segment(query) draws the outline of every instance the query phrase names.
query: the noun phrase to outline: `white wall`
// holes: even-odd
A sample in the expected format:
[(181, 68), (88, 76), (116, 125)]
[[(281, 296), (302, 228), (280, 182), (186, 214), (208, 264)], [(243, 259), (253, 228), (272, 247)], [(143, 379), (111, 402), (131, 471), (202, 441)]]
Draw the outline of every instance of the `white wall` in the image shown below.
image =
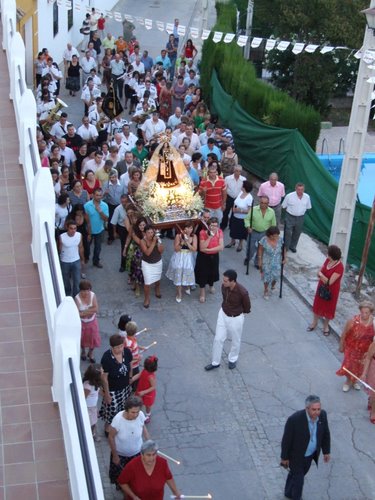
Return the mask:
[[(53, 33), (53, 1), (45, 0), (38, 0), (38, 51), (45, 47), (48, 48), (49, 52), (57, 63), (62, 62), (62, 54), (66, 47), (67, 42), (71, 42), (75, 47), (81, 42), (83, 38), (79, 31), (86, 14), (86, 6), (93, 7), (100, 10), (111, 10), (116, 4), (118, 0), (73, 0), (73, 27), (68, 31), (67, 11), (64, 0), (63, 5), (58, 7), (59, 11), (59, 28), (58, 33), (54, 38)], [(82, 8), (78, 11), (75, 7), (76, 3)]]

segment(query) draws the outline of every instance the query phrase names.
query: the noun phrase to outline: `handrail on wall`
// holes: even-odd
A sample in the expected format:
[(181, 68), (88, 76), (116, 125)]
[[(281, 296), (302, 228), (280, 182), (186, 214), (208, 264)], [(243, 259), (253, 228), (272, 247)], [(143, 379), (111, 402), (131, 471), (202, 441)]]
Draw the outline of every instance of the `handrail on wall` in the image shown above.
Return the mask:
[[(345, 140), (342, 138), (340, 138), (339, 147), (338, 154), (344, 154), (345, 152)], [(342, 152), (341, 150), (341, 146), (343, 146)]]
[(24, 94), (26, 86), (25, 87), (25, 82), (24, 82), (22, 73), (20, 65), (17, 65), (18, 77), (18, 81), (20, 89), (20, 94), (21, 96)]
[(328, 145), (328, 141), (327, 138), (323, 138), (321, 148), (321, 156), (324, 152), (324, 145), (326, 145), (327, 155), (329, 155)]
[(38, 163), (36, 154), (34, 146), (34, 143), (32, 131), (30, 127), (28, 127), (29, 145), (30, 156), (31, 158), (34, 176), (37, 172), (38, 168)]
[(81, 408), (79, 402), (78, 389), (74, 371), (73, 360), (69, 357), (68, 362), (72, 381), (70, 387), (77, 429), (80, 445), (82, 455), (88, 493), (90, 500), (97, 500), (94, 478), (91, 463), (83, 422)]
[(47, 237), (46, 248), (51, 275), (56, 304), (57, 308), (61, 303), (62, 299), (57, 277), (57, 272), (56, 265), (54, 259), (52, 247), (52, 241), (50, 233), (48, 223), (44, 222)]

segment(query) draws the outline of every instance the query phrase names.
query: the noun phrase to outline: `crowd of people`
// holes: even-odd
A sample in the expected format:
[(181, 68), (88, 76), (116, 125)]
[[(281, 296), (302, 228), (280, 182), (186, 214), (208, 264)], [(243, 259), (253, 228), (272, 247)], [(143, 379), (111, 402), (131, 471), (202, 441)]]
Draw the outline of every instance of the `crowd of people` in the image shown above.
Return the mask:
[[(61, 71), (46, 48), (40, 52), (35, 65), (39, 154), (42, 166), (49, 168), (56, 197), (55, 228), (66, 295), (74, 297), (82, 322), (81, 361), (89, 364), (84, 376), (84, 388), (94, 440), (100, 440), (96, 429), (98, 400), (101, 392), (102, 400), (99, 416), (103, 419), (110, 449), (110, 479), (131, 498), (160, 498), (166, 482), (177, 499), (180, 495), (166, 462), (160, 457), (147, 429), (156, 395), (157, 356), (146, 357), (143, 371), (139, 371), (142, 349), (136, 339), (137, 325), (127, 316), (120, 317), (119, 332), (110, 338), (110, 346), (98, 364), (93, 353), (101, 344), (97, 315), (99, 308), (97, 298), (86, 275), (91, 255), (93, 266), (99, 269), (112, 264), (102, 259), (102, 243), (106, 236), (108, 246), (120, 239), (119, 272), (126, 273), (127, 280), (137, 299), (143, 293), (143, 308), (150, 308), (152, 286), (156, 299), (162, 299), (161, 282), (163, 268), (164, 236), (173, 239), (173, 252), (165, 275), (174, 285), (178, 304), (198, 286), (200, 304), (206, 303), (206, 290), (212, 295), (220, 278), (219, 253), (235, 248), (237, 252), (245, 252), (244, 265), (253, 260), (263, 282), (263, 298), (268, 301), (280, 280), (288, 251), (296, 253), (306, 211), (311, 209), (311, 201), (303, 184), (297, 183), (293, 192), (286, 194), (284, 185), (274, 172), (259, 186), (256, 203), (252, 185), (239, 163), (232, 134), (210, 113), (199, 85), (198, 52), (191, 40), (180, 46), (177, 18), (165, 45), (154, 60), (133, 36), (129, 41), (105, 31), (106, 18), (94, 11), (85, 17), (81, 30), (85, 38), (80, 51), (68, 43), (63, 55), (64, 67)], [(202, 197), (204, 208), (197, 224), (188, 222), (172, 231), (160, 234), (144, 215), (133, 208), (132, 199), (162, 134), (178, 151), (196, 190)], [(374, 305), (365, 301), (360, 306), (360, 314), (348, 321), (340, 342), (340, 351), (344, 352), (344, 362), (337, 374), (347, 378), (342, 390), (359, 389), (358, 377), (375, 386)], [(223, 343), (229, 335), (232, 339), (228, 368), (235, 368), (239, 356), (244, 315), (250, 312), (250, 299), (246, 288), (237, 282), (237, 272), (227, 269), (222, 277), (222, 305), (218, 317), (211, 363), (204, 368), (209, 371), (220, 366)], [(318, 282), (309, 332), (315, 330), (323, 317), (323, 335), (330, 335), (329, 323), (334, 317), (344, 271), (339, 248), (331, 244), (326, 259), (318, 273)], [(62, 84), (82, 109), (82, 123), (71, 123), (63, 101), (59, 100)], [(121, 106), (131, 118), (131, 123), (121, 114), (111, 118), (105, 104), (109, 94), (115, 107)], [(287, 425), (283, 443), (282, 463), (289, 467), (288, 443), (291, 420)], [(303, 478), (311, 463), (295, 468), (299, 491), (302, 492)], [(306, 404), (306, 414), (315, 422), (314, 406), (321, 402), (313, 397)], [(286, 489), (289, 498), (299, 498), (291, 486), (295, 478), (291, 467)], [(370, 422), (375, 423), (375, 396), (369, 391)], [(329, 434), (328, 430), (321, 448), (329, 456)], [(308, 456), (313, 459), (320, 449), (315, 442)], [(284, 226), (283, 237), (280, 232), (281, 220)]]

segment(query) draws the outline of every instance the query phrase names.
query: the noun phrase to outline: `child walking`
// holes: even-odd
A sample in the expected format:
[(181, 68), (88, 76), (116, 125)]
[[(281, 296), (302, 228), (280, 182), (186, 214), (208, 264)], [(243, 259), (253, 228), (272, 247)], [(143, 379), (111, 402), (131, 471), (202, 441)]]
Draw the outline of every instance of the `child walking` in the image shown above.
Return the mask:
[(128, 314), (124, 314), (120, 316), (118, 323), (118, 328), (119, 332), (118, 332), (122, 337), (126, 337), (126, 327), (127, 323), (131, 321), (132, 319)]
[[(155, 401), (156, 395), (156, 373), (158, 366), (158, 358), (155, 356), (150, 356), (145, 359), (144, 364), (144, 368), (140, 374), (136, 375), (136, 380), (138, 380), (138, 384), (136, 393), (142, 400), (145, 407), (146, 417), (145, 424), (149, 423), (151, 419), (151, 409)], [(133, 382), (135, 377), (132, 378)]]
[(102, 372), (102, 368), (100, 364), (93, 364), (89, 365), (83, 376), (83, 384), (85, 397), (88, 410), (89, 417), (93, 438), (96, 443), (101, 441), (100, 437), (96, 433), (96, 426), (98, 417), (97, 404), (98, 400), (99, 392), (102, 386), (101, 377)]

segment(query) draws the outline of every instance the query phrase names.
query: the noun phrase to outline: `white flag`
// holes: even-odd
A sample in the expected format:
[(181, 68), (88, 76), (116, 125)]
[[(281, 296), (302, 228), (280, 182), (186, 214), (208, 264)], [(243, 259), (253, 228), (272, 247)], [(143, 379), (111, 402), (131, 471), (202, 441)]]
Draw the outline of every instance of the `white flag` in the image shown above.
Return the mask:
[(62, 6), (63, 2), (63, 0), (57, 0), (57, 5)]
[(290, 42), (288, 41), (280, 41), (277, 46), (276, 48), (280, 51), (285, 51), (288, 47), (290, 44)]
[(147, 30), (148, 30), (152, 29), (153, 25), (153, 21), (150, 19), (146, 19), (145, 17), (144, 22), (144, 24)]
[(75, 10), (80, 11), (81, 9), (81, 8), (80, 4), (75, 4), (74, 6)]
[(237, 43), (240, 47), (244, 47), (247, 43), (248, 39), (248, 36), (244, 35), (240, 35), (238, 38)]
[(133, 16), (126, 14), (124, 14), (124, 18), (129, 22), (132, 23), (134, 19)]
[(226, 34), (223, 41), (225, 42), (223, 43), (228, 43), (232, 42), (235, 37), (235, 34), (229, 33), (227, 34)]
[(163, 31), (164, 31), (165, 28), (164, 23), (165, 22), (157, 21), (156, 22), (156, 23), (158, 30)]
[(330, 52), (334, 50), (334, 47), (330, 46), (326, 46), (324, 47), (319, 51), (323, 54)]
[(166, 23), (166, 28), (165, 28), (168, 34), (172, 34), (174, 30), (174, 24), (170, 23)]
[(120, 12), (114, 12), (114, 19), (119, 22), (122, 22), (122, 16)]
[(140, 17), (135, 17), (135, 19), (139, 24), (143, 26), (144, 24), (144, 18)]
[(213, 41), (216, 43), (220, 42), (223, 36), (223, 32), (215, 32), (217, 31), (214, 32)]
[(318, 47), (318, 45), (312, 44), (308, 44), (307, 46), (306, 44), (305, 50), (306, 52), (311, 53), (315, 52)]
[(253, 48), (255, 48), (259, 47), (262, 42), (263, 39), (258, 37), (257, 37), (253, 38), (253, 39), (251, 43), (251, 47)]
[(369, 83), (370, 83), (374, 84), (375, 82), (375, 77), (371, 77), (367, 79), (366, 82)]
[(190, 29), (190, 34), (192, 38), (196, 38), (195, 39), (199, 37), (199, 32), (198, 28), (192, 27)]
[(66, 0), (66, 6), (67, 10), (71, 10), (72, 8), (72, 4), (71, 0)]
[(107, 10), (106, 13), (106, 17), (110, 19), (114, 18), (113, 17), (113, 16), (112, 12)]
[(179, 25), (177, 29), (177, 32), (179, 36), (183, 37), (185, 35), (186, 31), (186, 27), (181, 25)]
[(201, 38), (203, 40), (209, 39), (208, 38), (211, 32), (209, 31), (211, 30), (203, 30)]
[(270, 51), (268, 50), (272, 50), (275, 47), (276, 41), (277, 40), (271, 39), (267, 39), (265, 50)]
[(366, 64), (370, 64), (374, 62), (375, 58), (375, 52), (372, 50), (366, 50), (363, 55), (363, 60)]
[(293, 46), (292, 52), (297, 55), (298, 54), (299, 54), (303, 51), (305, 44), (303, 43), (295, 43), (294, 48)]

